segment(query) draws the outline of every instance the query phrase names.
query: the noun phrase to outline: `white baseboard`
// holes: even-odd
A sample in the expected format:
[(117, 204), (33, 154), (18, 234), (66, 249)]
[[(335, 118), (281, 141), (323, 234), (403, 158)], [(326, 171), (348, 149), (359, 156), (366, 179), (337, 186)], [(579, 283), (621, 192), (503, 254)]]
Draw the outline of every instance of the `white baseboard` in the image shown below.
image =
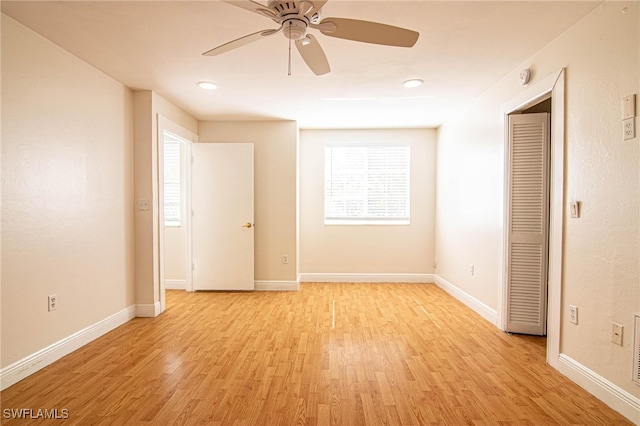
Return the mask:
[(434, 274), (371, 274), (349, 273), (300, 273), (298, 280), (300, 282), (318, 282), (339, 283), (343, 282), (350, 283), (423, 283), (434, 283)]
[(139, 304), (135, 305), (135, 317), (154, 317), (158, 316), (161, 312), (161, 307), (160, 302), (156, 302), (153, 304)]
[(435, 282), (438, 286), (473, 310), (475, 312), (488, 321), (495, 325), (497, 320), (497, 311), (491, 308), (482, 302), (457, 287), (444, 279), (436, 275), (435, 278)]
[(0, 370), (0, 390), (3, 390), (47, 366), (125, 323), (134, 318), (136, 313), (136, 308), (132, 306), (120, 311), (59, 341)]
[(164, 279), (165, 285), (165, 289), (170, 290), (186, 290), (186, 280)]
[(565, 354), (560, 354), (559, 359), (559, 371), (573, 381), (635, 424), (640, 426), (640, 399), (609, 381), (576, 361)]
[(297, 281), (255, 281), (254, 287), (256, 291), (296, 291), (299, 289), (299, 285)]

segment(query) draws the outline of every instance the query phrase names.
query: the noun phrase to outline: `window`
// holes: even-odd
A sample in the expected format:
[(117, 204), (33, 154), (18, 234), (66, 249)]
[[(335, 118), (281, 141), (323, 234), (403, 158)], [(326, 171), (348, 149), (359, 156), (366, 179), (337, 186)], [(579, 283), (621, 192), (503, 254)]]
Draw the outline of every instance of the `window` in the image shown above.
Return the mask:
[(164, 226), (181, 226), (181, 177), (180, 159), (181, 143), (170, 135), (165, 132), (164, 137), (163, 153), (164, 159)]
[(410, 224), (410, 146), (341, 146), (325, 146), (325, 210), (324, 214), (325, 224)]

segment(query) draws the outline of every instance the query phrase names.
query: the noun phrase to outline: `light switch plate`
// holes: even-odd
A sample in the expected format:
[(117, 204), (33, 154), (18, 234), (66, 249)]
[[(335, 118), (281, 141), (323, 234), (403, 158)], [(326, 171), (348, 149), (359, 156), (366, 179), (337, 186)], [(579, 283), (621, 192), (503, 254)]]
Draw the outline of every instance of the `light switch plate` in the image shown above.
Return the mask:
[(623, 103), (622, 107), (623, 111), (623, 115), (622, 119), (625, 120), (629, 118), (635, 117), (636, 113), (635, 114), (636, 95), (634, 94), (623, 98)]
[(141, 211), (148, 210), (150, 209), (149, 202), (147, 199), (141, 198), (142, 199), (138, 199), (138, 210)]
[(579, 207), (579, 202), (577, 201), (571, 201), (570, 204), (570, 212), (571, 218), (579, 218), (580, 214)]

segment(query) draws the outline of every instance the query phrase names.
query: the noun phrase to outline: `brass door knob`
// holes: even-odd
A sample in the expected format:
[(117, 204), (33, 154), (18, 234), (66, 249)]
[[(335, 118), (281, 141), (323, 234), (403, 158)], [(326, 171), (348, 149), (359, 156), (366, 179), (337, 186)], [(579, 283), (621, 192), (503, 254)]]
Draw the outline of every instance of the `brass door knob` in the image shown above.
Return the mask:
[(246, 228), (252, 228), (253, 226), (253, 224), (249, 222), (245, 224), (241, 227)]

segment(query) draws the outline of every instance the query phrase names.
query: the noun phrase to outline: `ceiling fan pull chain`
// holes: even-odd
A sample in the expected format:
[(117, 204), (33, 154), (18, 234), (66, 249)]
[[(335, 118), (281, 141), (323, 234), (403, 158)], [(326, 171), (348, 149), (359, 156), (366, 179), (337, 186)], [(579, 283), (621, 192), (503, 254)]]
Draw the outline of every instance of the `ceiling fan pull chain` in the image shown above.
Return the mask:
[[(292, 41), (290, 37), (288, 40), (289, 47), (288, 56), (288, 76), (291, 76), (292, 72), (291, 71), (291, 47)], [(291, 26), (291, 22), (289, 22), (290, 27)]]

